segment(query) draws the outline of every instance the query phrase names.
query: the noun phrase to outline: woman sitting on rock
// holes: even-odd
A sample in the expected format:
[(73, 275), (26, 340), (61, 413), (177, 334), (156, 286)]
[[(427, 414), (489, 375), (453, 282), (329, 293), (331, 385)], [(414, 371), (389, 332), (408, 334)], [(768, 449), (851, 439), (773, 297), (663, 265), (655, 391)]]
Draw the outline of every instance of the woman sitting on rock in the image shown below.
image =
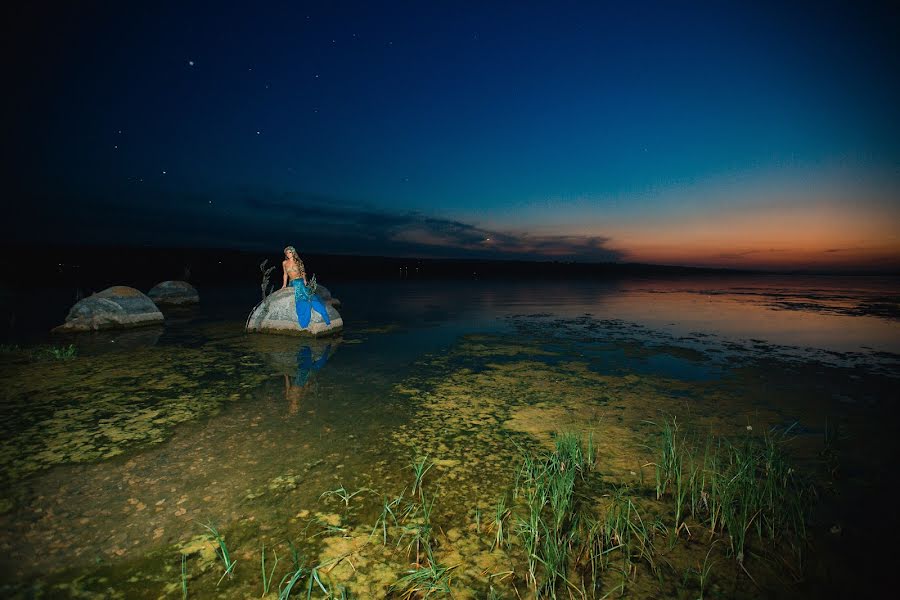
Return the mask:
[(295, 289), (295, 300), (298, 323), (302, 328), (306, 328), (309, 324), (313, 307), (321, 315), (326, 325), (330, 325), (330, 320), (325, 305), (315, 293), (309, 289), (304, 265), (293, 246), (289, 246), (284, 249), (285, 260), (283, 262), (283, 289), (290, 285)]

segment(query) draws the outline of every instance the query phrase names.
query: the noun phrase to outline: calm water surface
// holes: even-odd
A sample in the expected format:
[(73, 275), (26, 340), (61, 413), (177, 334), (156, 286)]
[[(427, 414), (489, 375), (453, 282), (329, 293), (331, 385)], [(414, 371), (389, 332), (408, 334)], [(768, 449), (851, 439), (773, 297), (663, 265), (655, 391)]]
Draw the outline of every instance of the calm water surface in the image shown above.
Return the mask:
[[(892, 279), (748, 277), (728, 279), (597, 282), (347, 282), (330, 285), (346, 324), (342, 337), (312, 341), (242, 333), (243, 320), (256, 300), (253, 289), (202, 288), (200, 307), (167, 311), (165, 327), (52, 339), (27, 329), (18, 333), (26, 350), (45, 343), (75, 343), (77, 357), (57, 361), (10, 350), (0, 360), (3, 393), (0, 417), (0, 536), (4, 595), (26, 597), (176, 597), (182, 595), (182, 556), (190, 597), (245, 597), (262, 595), (261, 547), (266, 544), (270, 569), (277, 553), (272, 597), (295, 561), (321, 566), (324, 583), (358, 598), (381, 597), (417, 561), (399, 522), (380, 523), (384, 498), (413, 495), (413, 460), (428, 456), (424, 487), (433, 500), (434, 559), (454, 568), (450, 582), (454, 597), (528, 597), (521, 546), (515, 539), (498, 547), (486, 516), (513, 488), (522, 450), (549, 447), (558, 431), (594, 436), (602, 485), (628, 486), (650, 517), (667, 518), (650, 494), (659, 424), (675, 416), (687, 431), (735, 437), (793, 425), (788, 453), (818, 489), (804, 562), (787, 569), (762, 548), (740, 569), (723, 544), (713, 545), (716, 564), (705, 591), (714, 597), (811, 596), (850, 588), (861, 575), (873, 585), (882, 575), (882, 563), (847, 550), (877, 544), (879, 533), (858, 509), (888, 492), (880, 476), (897, 450), (893, 432), (900, 363), (900, 286)], [(691, 539), (660, 551), (666, 565), (658, 576), (636, 567), (623, 590), (632, 597), (696, 597), (699, 583), (689, 575), (710, 548)], [(218, 529), (237, 565), (221, 583), (221, 561), (204, 523)], [(4, 301), (18, 308), (19, 330), (29, 313), (14, 293)], [(619, 580), (611, 577), (596, 592), (597, 598), (613, 589)], [(894, 530), (896, 517), (887, 515), (880, 530)], [(40, 313), (64, 316), (65, 305)]]

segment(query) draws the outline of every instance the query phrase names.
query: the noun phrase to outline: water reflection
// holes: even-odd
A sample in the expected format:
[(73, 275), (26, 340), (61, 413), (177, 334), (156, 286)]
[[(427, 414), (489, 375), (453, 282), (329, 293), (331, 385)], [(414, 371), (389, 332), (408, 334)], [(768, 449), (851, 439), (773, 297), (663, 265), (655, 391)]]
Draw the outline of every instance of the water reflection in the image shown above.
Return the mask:
[(292, 416), (298, 412), (301, 399), (309, 388), (313, 385), (315, 379), (314, 375), (325, 365), (333, 350), (333, 345), (329, 343), (322, 347), (306, 345), (301, 346), (296, 355), (296, 368), (293, 374), (283, 373), (285, 388), (285, 397), (288, 402), (288, 411)]
[(123, 350), (136, 350), (155, 346), (164, 332), (164, 326), (150, 326), (131, 329), (88, 332), (53, 336), (59, 343), (66, 344), (72, 343), (77, 347), (79, 354), (88, 355), (96, 355), (111, 352), (119, 352)]

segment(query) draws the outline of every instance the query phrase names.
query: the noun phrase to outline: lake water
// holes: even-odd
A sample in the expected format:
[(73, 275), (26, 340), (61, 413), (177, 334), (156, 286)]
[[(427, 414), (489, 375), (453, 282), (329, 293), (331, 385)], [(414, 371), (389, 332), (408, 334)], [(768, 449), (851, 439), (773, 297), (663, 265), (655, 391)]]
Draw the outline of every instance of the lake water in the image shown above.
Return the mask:
[[(737, 597), (834, 595), (880, 585), (891, 558), (872, 550), (897, 526), (893, 511), (879, 509), (892, 489), (885, 477), (896, 455), (895, 410), (900, 369), (900, 283), (888, 278), (746, 276), (726, 278), (592, 282), (336, 282), (328, 287), (340, 301), (346, 330), (338, 338), (314, 340), (243, 333), (244, 318), (257, 299), (253, 289), (201, 288), (200, 307), (167, 311), (165, 327), (55, 339), (42, 333), (49, 324), (30, 314), (22, 293), (6, 293), (4, 303), (16, 307), (19, 348), (5, 346), (0, 362), (3, 392), (0, 414), (0, 565), (4, 597), (181, 597), (241, 598), (263, 595), (263, 547), (272, 597), (290, 585), (291, 574), (301, 567), (292, 596), (423, 597), (427, 576), (436, 598), (445, 584), (456, 598), (521, 597), (600, 597), (621, 592), (633, 597)], [(686, 442), (701, 447), (704, 439), (761, 439), (768, 430), (791, 430), (779, 443), (809, 491), (807, 528), (801, 543), (751, 538), (740, 562), (728, 534), (709, 531), (699, 519), (674, 528), (671, 498), (656, 498), (655, 473), (663, 424), (674, 420)], [(591, 578), (572, 541), (566, 581), (540, 589), (531, 578), (522, 532), (523, 502), (516, 476), (525, 454), (548, 452), (561, 432), (577, 434), (597, 455), (576, 486), (579, 510), (601, 517), (615, 494), (627, 494), (652, 531), (653, 559), (632, 558)], [(60, 291), (38, 314), (64, 316), (70, 291)], [(59, 359), (31, 350), (71, 343), (78, 349), (73, 358)], [(217, 543), (205, 524), (218, 531), (234, 564), (228, 575)], [(397, 582), (412, 569), (420, 583)], [(414, 463), (426, 470), (418, 486)]]

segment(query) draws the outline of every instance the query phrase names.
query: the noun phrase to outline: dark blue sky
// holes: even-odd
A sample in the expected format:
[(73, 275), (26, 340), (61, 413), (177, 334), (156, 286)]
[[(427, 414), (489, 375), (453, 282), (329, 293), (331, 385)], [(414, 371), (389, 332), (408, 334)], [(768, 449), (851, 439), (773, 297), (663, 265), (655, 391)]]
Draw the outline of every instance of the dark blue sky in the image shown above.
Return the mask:
[[(669, 3), (366, 3), (320, 2), (267, 8), (89, 3), (88, 8), (40, 9), (14, 16), (12, 130), (14, 189), (26, 207), (11, 233), (18, 238), (263, 248), (292, 243), (309, 252), (634, 260), (699, 264), (794, 266), (850, 263), (881, 265), (899, 260), (900, 96), (897, 17), (885, 6), (766, 6), (759, 3), (708, 3), (687, 8)], [(799, 240), (791, 232), (807, 222), (815, 230)]]

